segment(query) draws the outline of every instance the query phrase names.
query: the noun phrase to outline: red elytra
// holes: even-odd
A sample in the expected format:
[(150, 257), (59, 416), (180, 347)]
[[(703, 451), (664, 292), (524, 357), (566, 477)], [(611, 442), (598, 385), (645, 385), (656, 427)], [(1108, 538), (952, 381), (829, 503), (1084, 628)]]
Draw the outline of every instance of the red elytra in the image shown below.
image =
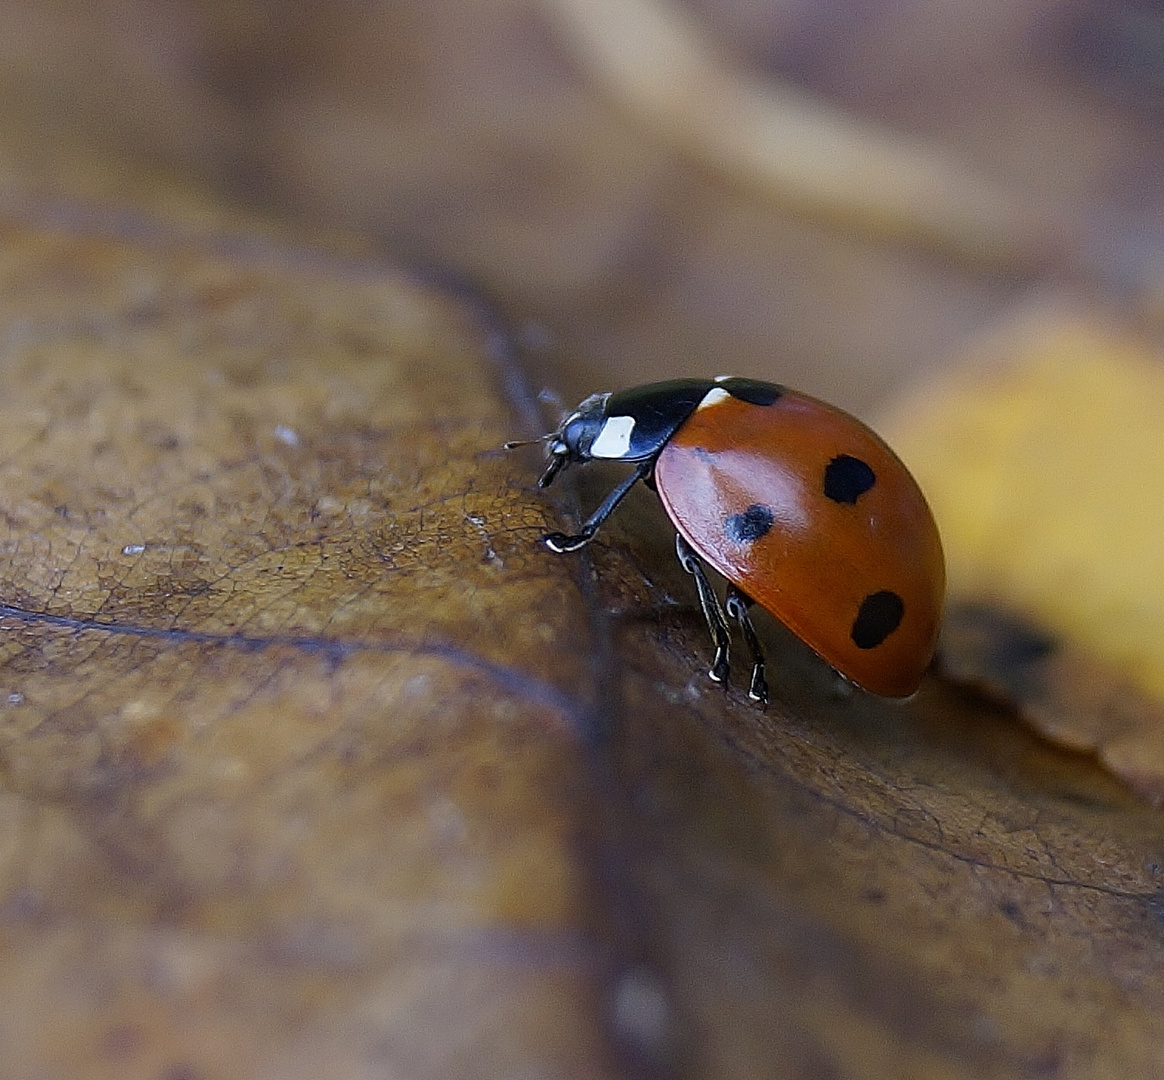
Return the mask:
[[(877, 695), (908, 697), (917, 689), (935, 647), (944, 600), (945, 574), (941, 543), (929, 507), (908, 470), (876, 434), (849, 415), (821, 401), (788, 391), (764, 409), (730, 396), (692, 413), (659, 452), (654, 473), (659, 495), (672, 522), (702, 558), (795, 633), (847, 678)], [(821, 478), (838, 458), (865, 463), (877, 480), (850, 502), (824, 495)], [(862, 647), (854, 639), (853, 626), (868, 597), (888, 594), (900, 598), (901, 619), (882, 640), (873, 642), (885, 624), (870, 626)], [(770, 512), (772, 525), (752, 541), (746, 538), (764, 526), (765, 512), (754, 511), (750, 530), (746, 516), (735, 531), (725, 524), (759, 506)]]
[(539, 484), (546, 487), (565, 466), (600, 459), (634, 462), (637, 468), (612, 491), (575, 536), (552, 532), (544, 540), (556, 552), (575, 550), (587, 543), (638, 479), (653, 485), (678, 532), (677, 549), (682, 565), (694, 578), (717, 652), (710, 677), (722, 682), (729, 671), (729, 632), (723, 610), (701, 567), (704, 560), (728, 580), (727, 612), (739, 625), (754, 660), (750, 696), (766, 701), (763, 655), (746, 609), (754, 600), (785, 624), (848, 680), (887, 698), (912, 695), (933, 655), (944, 601), (945, 573), (940, 537), (926, 501), (906, 467), (874, 432), (850, 415), (822, 401), (756, 379), (721, 378), (675, 380), (587, 398), (548, 438), (550, 462)]

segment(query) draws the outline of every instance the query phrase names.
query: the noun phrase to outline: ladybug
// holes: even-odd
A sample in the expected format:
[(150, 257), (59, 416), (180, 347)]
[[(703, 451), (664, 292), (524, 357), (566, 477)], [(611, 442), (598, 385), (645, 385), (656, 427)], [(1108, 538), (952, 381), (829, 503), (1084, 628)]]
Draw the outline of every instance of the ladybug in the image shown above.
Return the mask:
[[(635, 468), (608, 495), (574, 535), (552, 532), (543, 541), (558, 554), (584, 547), (638, 480), (655, 490), (676, 529), (676, 550), (683, 569), (692, 575), (714, 645), (710, 679), (723, 683), (729, 678), (730, 618), (738, 625), (753, 660), (749, 697), (767, 702), (764, 657), (748, 611), (755, 602), (788, 627), (846, 679), (875, 694), (899, 699), (914, 694), (933, 655), (944, 601), (945, 571), (940, 537), (925, 498), (903, 463), (871, 429), (836, 407), (773, 383), (722, 375), (713, 379), (678, 379), (588, 397), (546, 437), (549, 460), (538, 486), (547, 488), (565, 467), (601, 459), (631, 463)], [(726, 602), (722, 607), (704, 569), (705, 562), (727, 580)]]

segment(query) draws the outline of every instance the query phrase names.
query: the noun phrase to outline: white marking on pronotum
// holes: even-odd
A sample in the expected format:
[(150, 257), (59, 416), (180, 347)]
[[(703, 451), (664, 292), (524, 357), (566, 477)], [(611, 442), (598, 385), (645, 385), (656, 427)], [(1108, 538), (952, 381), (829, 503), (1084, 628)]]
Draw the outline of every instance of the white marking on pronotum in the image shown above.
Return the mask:
[(727, 381), (735, 377), (734, 376), (723, 374), (713, 377), (713, 382), (719, 383)]
[(714, 405), (728, 399), (731, 395), (725, 390), (719, 387), (714, 387), (707, 392), (697, 407), (697, 411)]
[(605, 421), (602, 428), (590, 446), (590, 457), (604, 459), (621, 459), (629, 451), (632, 434), (635, 426), (635, 419), (630, 416), (612, 416)]

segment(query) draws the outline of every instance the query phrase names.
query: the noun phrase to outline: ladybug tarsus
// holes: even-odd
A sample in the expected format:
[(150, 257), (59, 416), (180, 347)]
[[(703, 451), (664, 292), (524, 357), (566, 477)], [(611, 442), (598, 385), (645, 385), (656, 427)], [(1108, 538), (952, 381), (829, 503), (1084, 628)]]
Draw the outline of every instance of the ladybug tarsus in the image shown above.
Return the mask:
[(569, 535), (559, 532), (553, 532), (543, 536), (543, 541), (550, 550), (558, 554), (573, 552), (586, 545), (593, 535)]

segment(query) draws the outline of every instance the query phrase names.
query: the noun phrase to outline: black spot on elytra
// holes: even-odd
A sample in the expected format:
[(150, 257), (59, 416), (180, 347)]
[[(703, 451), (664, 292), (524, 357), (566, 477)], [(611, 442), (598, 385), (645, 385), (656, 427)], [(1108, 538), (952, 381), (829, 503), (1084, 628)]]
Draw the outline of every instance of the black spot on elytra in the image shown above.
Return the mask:
[(774, 515), (769, 507), (754, 503), (742, 513), (729, 516), (725, 522), (725, 535), (732, 541), (739, 544), (753, 543), (769, 532), (774, 522)]
[(861, 459), (845, 454), (833, 458), (825, 468), (823, 490), (826, 497), (835, 502), (846, 504), (855, 504), (859, 497), (871, 489), (876, 481), (876, 476), (872, 468)]
[(733, 397), (755, 405), (766, 406), (771, 405), (783, 395), (784, 388), (778, 385), (750, 379), (737, 377), (733, 377), (716, 382), (716, 386), (723, 389)]
[(858, 648), (869, 649), (877, 647), (899, 627), (906, 608), (901, 597), (892, 591), (884, 590), (865, 596), (851, 630), (851, 638)]

